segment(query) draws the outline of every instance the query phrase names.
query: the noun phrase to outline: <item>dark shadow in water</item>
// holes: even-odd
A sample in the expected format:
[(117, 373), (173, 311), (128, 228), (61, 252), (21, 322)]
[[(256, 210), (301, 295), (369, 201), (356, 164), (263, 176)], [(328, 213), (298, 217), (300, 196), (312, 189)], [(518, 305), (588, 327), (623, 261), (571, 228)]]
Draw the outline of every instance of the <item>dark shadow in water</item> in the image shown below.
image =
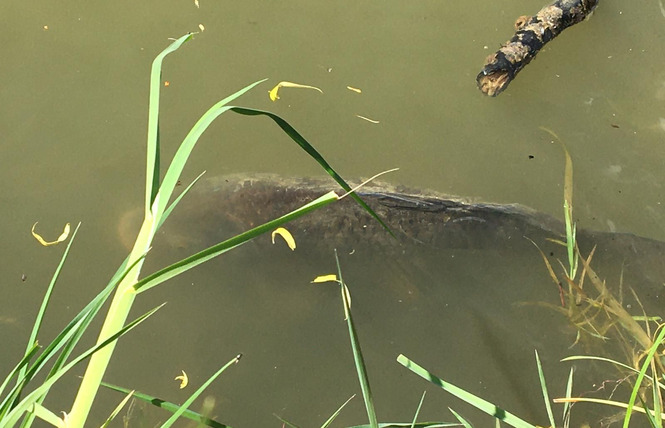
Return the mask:
[[(178, 285), (159, 288), (138, 299), (143, 309), (166, 300), (172, 303), (156, 318), (160, 328), (129, 337), (119, 349), (148, 349), (142, 356), (123, 351), (107, 377), (109, 381), (155, 392), (175, 390), (172, 378), (185, 368), (195, 386), (240, 351), (245, 357), (209, 389), (219, 400), (218, 419), (233, 426), (279, 426), (272, 412), (305, 426), (323, 422), (346, 398), (359, 391), (337, 286), (328, 284), (316, 285), (308, 283), (318, 275), (336, 272), (333, 249), (339, 250), (343, 273), (352, 294), (352, 308), (369, 371), (381, 421), (410, 421), (423, 389), (430, 390), (422, 418), (453, 421), (445, 406), (456, 408), (482, 425), (485, 419), (442, 391), (436, 391), (394, 361), (401, 352), (440, 376), (540, 425), (547, 424), (533, 354), (537, 348), (545, 365), (552, 396), (562, 396), (569, 367), (557, 361), (570, 354), (611, 352), (588, 343), (572, 347), (576, 332), (564, 316), (537, 303), (560, 305), (558, 290), (549, 277), (539, 253), (526, 236), (538, 244), (556, 268), (556, 259), (565, 260), (564, 249), (546, 239), (559, 238), (564, 229), (559, 221), (517, 205), (481, 204), (438, 195), (425, 196), (401, 188), (373, 187), (363, 189), (363, 196), (399, 237), (394, 240), (349, 198), (288, 225), (298, 244), (293, 253), (281, 242), (270, 244), (270, 237), (260, 238), (174, 281)], [(178, 259), (291, 210), (331, 189), (317, 181), (280, 179), (273, 176), (240, 179), (236, 176), (208, 180), (183, 202), (155, 241), (155, 250), (147, 270)], [(614, 291), (622, 272), (624, 291), (633, 286), (648, 309), (658, 308), (664, 274), (661, 259), (665, 248), (662, 243), (626, 234), (578, 232), (583, 253), (598, 244), (593, 264)], [(590, 382), (605, 379), (587, 363), (578, 373), (576, 393), (593, 389)], [(362, 399), (357, 397), (339, 419), (347, 425), (364, 423)], [(624, 302), (635, 316), (642, 313), (628, 294)], [(604, 366), (604, 377), (619, 376)], [(179, 401), (180, 392), (162, 398)], [(129, 367), (143, 367), (138, 373)]]

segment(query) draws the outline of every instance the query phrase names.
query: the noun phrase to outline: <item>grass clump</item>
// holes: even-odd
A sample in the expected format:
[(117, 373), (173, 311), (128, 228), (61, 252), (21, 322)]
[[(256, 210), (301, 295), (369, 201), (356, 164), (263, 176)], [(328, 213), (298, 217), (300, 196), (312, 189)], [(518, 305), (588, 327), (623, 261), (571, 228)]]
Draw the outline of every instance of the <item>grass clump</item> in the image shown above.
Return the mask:
[[(174, 191), (186, 163), (200, 136), (218, 116), (227, 112), (250, 116), (264, 116), (269, 118), (327, 172), (353, 198), (378, 220), (376, 214), (352, 191), (350, 187), (307, 140), (282, 118), (269, 112), (229, 104), (264, 81), (254, 82), (213, 105), (195, 124), (179, 146), (162, 179), (159, 134), (159, 106), (162, 63), (165, 57), (174, 52), (193, 37), (187, 34), (174, 41), (154, 59), (151, 70), (144, 206), (144, 219), (134, 245), (129, 255), (102, 291), (72, 319), (70, 323), (43, 349), (37, 342), (43, 317), (48, 307), (51, 294), (78, 231), (76, 226), (41, 305), (23, 356), (0, 385), (0, 428), (17, 426), (30, 427), (37, 417), (57, 427), (81, 428), (85, 425), (96, 395), (118, 339), (144, 321), (161, 307), (161, 305), (128, 323), (127, 318), (135, 298), (141, 293), (163, 283), (169, 279), (243, 244), (256, 237), (308, 212), (338, 200), (339, 196), (332, 191), (289, 213), (215, 245), (147, 276), (141, 277), (143, 263), (150, 250), (154, 236), (173, 210), (201, 176), (197, 177), (179, 196), (173, 199)], [(44, 399), (58, 380), (76, 365), (90, 359), (71, 410), (61, 417), (43, 405)], [(111, 294), (114, 294), (96, 344), (77, 356), (72, 357), (75, 347)], [(225, 370), (238, 361), (240, 356), (235, 356), (195, 392), (182, 406), (165, 406), (174, 413), (162, 426), (168, 427), (181, 415), (193, 417), (187, 406), (202, 392), (204, 388)], [(105, 425), (116, 415), (134, 392), (125, 389), (126, 398), (111, 414)], [(39, 383), (34, 378), (47, 370), (46, 379)], [(226, 426), (218, 423), (210, 426)]]

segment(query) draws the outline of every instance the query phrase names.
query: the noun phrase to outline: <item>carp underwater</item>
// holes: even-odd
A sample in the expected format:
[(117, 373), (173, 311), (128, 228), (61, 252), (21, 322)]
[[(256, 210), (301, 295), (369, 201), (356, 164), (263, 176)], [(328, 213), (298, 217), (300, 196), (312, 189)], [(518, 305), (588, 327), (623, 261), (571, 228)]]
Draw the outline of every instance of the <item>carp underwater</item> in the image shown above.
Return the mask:
[[(576, 341), (577, 329), (561, 311), (561, 298), (534, 243), (538, 245), (558, 273), (562, 270), (557, 260), (566, 260), (566, 248), (551, 241), (564, 238), (564, 226), (559, 220), (520, 205), (488, 203), (372, 182), (357, 192), (394, 233), (395, 239), (353, 199), (347, 197), (285, 224), (298, 245), (293, 252), (283, 242), (271, 243), (270, 236), (261, 236), (177, 278), (178, 286), (166, 286), (167, 294), (148, 292), (155, 305), (166, 299), (177, 302), (165, 308), (160, 327), (167, 331), (195, 329), (198, 334), (181, 333), (186, 346), (181, 352), (202, 355), (219, 350), (243, 354), (243, 364), (263, 385), (262, 407), (267, 415), (256, 415), (242, 404), (255, 402), (257, 392), (253, 382), (232, 383), (228, 395), (222, 386), (210, 392), (224, 397), (226, 407), (240, 419), (253, 416), (253, 426), (269, 426), (272, 412), (282, 415), (295, 404), (282, 390), (296, 386), (301, 393), (298, 409), (311, 409), (312, 420), (338, 406), (322, 402), (318, 393), (324, 384), (327, 397), (347, 397), (357, 386), (337, 287), (310, 283), (316, 276), (336, 272), (334, 249), (338, 251), (343, 274), (352, 295), (354, 320), (365, 352), (376, 401), (384, 404), (384, 418), (403, 418), (396, 410), (406, 397), (416, 399), (422, 392), (422, 384), (399, 369), (394, 358), (400, 353), (413, 356), (452, 377), (452, 381), (502, 405), (528, 419), (542, 420), (542, 401), (532, 351), (539, 351), (557, 394), (563, 391), (569, 368), (558, 360), (579, 351), (613, 356), (622, 351), (617, 343), (599, 341), (591, 344)], [(293, 210), (338, 187), (332, 180), (281, 177), (273, 175), (229, 175), (200, 180), (160, 229), (146, 263), (162, 267)], [(633, 316), (643, 315), (638, 297), (648, 313), (661, 309), (665, 243), (628, 234), (578, 230), (577, 239), (582, 255), (597, 247), (591, 264)], [(576, 375), (576, 384), (589, 386), (608, 373), (587, 371)], [(130, 236), (139, 228), (125, 217), (120, 233)], [(455, 406), (459, 403), (438, 393), (432, 403)], [(348, 425), (357, 422), (362, 407), (349, 412)], [(597, 345), (612, 348), (607, 352), (585, 347)], [(136, 339), (141, 346), (154, 338), (148, 336)]]

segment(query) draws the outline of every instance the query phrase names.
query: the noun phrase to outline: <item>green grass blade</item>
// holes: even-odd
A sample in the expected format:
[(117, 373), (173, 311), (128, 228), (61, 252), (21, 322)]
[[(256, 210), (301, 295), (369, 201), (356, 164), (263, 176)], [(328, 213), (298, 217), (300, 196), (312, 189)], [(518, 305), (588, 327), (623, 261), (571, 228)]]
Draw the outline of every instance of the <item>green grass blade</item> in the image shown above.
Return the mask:
[(300, 427), (286, 420), (275, 414), (273, 414), (274, 416), (282, 422), (284, 426), (288, 426), (290, 428), (300, 428)]
[(341, 412), (344, 407), (355, 397), (355, 393), (341, 405), (325, 422), (321, 427), (321, 428), (325, 428), (329, 427), (331, 423), (332, 423)]
[(182, 260), (148, 276), (137, 282), (134, 287), (137, 293), (143, 292), (166, 281), (167, 280), (226, 252), (255, 238), (313, 210), (328, 204), (337, 200), (338, 196), (333, 192), (329, 192), (313, 201), (283, 216), (242, 233)]
[(242, 353), (232, 359), (214, 374), (195, 391), (176, 411), (162, 426), (162, 428), (168, 428), (181, 416), (182, 416), (195, 399), (199, 397), (202, 392), (223, 372), (232, 365), (237, 363), (241, 359)]
[(162, 216), (160, 218), (156, 230), (160, 230), (159, 229), (163, 223), (168, 217), (176, 206), (177, 206), (180, 201), (191, 189), (200, 179), (205, 173), (204, 171), (195, 178), (178, 196), (165, 210)]
[(199, 119), (191, 129), (177, 150), (166, 172), (162, 183), (158, 190), (157, 205), (154, 212), (155, 218), (160, 219), (171, 197), (186, 163), (200, 137), (216, 118), (232, 108), (225, 105), (234, 100), (247, 92), (267, 79), (263, 79), (246, 86), (218, 102), (208, 109)]
[(337, 265), (340, 288), (344, 307), (344, 311), (346, 319), (356, 368), (366, 409), (369, 420), (369, 424), (371, 428), (378, 428), (378, 423), (373, 401), (368, 375), (362, 354), (359, 339), (353, 322), (350, 305), (350, 293), (343, 279), (340, 265), (336, 250), (335, 255)]
[(464, 418), (458, 413), (451, 408), (449, 408), (450, 412), (456, 417), (463, 427), (468, 428), (473, 428), (473, 426)]
[(538, 372), (542, 392), (551, 428), (552, 427), (556, 427), (556, 423), (555, 423), (551, 405), (550, 400), (549, 394), (547, 388), (544, 374), (538, 352), (535, 349), (535, 354)]
[(102, 342), (90, 348), (67, 364), (51, 377), (47, 379), (38, 387), (17, 404), (3, 419), (3, 423), (9, 427), (14, 426), (23, 415), (26, 412), (30, 411), (40, 398), (49, 390), (51, 386), (72, 368), (82, 361), (88, 358), (97, 351), (130, 331), (137, 326), (163, 306), (162, 304), (156, 308), (139, 317)]
[[(175, 413), (181, 406), (141, 392), (134, 391), (133, 396), (135, 398), (163, 409), (171, 413)], [(190, 410), (185, 410), (182, 415), (182, 417), (213, 428), (230, 428), (229, 426), (208, 418), (200, 414)], [(104, 382), (102, 382), (101, 386), (127, 395), (132, 390)]]
[(397, 359), (398, 362), (419, 376), (459, 398), (491, 416), (496, 418), (507, 424), (516, 428), (536, 428), (535, 426), (527, 422), (507, 411), (454, 385), (444, 381), (409, 359), (405, 356), (400, 354)]
[(414, 428), (415, 424), (416, 426), (417, 419), (419, 414), (426, 395), (426, 391), (424, 391), (422, 395), (418, 406), (414, 415), (413, 422), (412, 420), (411, 428)]
[(101, 428), (105, 428), (111, 423), (124, 407), (131, 398), (133, 397), (134, 391), (129, 391), (124, 398), (113, 411), (109, 416), (101, 427)]
[(148, 215), (159, 188), (160, 164), (159, 141), (159, 105), (161, 85), (161, 78), (162, 64), (165, 57), (169, 54), (180, 48), (183, 44), (192, 38), (192, 33), (188, 33), (173, 42), (154, 59), (151, 70), (150, 79), (150, 88), (148, 118), (147, 152), (146, 175), (145, 215)]
[(641, 368), (638, 375), (632, 390), (628, 405), (624, 419), (623, 428), (628, 428), (634, 404), (642, 382), (646, 374), (646, 372), (652, 361), (655, 354), (665, 338), (665, 329), (661, 325), (660, 331), (656, 339), (650, 348)]
[[(44, 315), (45, 315), (52, 293), (63, 266), (68, 255), (77, 233), (81, 225), (80, 221), (72, 234), (59, 263), (53, 275), (45, 293), (30, 335), (26, 349), (26, 356), (36, 342), (38, 334), (42, 325)], [(21, 379), (24, 375), (27, 368), (25, 365), (19, 374), (18, 378)]]
[[(279, 116), (270, 112), (254, 109), (234, 106), (230, 109), (237, 114), (252, 116), (262, 115), (266, 116), (273, 120), (286, 134), (323, 167), (326, 172), (346, 191), (348, 192), (352, 189), (346, 182), (331, 166), (310, 143), (287, 122)], [(357, 194), (353, 193), (350, 195), (392, 235), (390, 236), (396, 237), (393, 233), (381, 219)]]

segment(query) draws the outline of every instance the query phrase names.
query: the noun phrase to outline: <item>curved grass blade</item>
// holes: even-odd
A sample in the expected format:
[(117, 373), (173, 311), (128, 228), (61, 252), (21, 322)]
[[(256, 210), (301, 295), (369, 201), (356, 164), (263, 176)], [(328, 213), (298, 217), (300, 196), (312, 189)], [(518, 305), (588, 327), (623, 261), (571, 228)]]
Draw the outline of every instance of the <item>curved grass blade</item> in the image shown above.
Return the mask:
[(180, 48), (183, 44), (192, 38), (193, 34), (189, 33), (179, 38), (172, 43), (165, 49), (153, 60), (150, 77), (150, 88), (148, 118), (147, 152), (146, 175), (145, 215), (147, 216), (159, 189), (160, 164), (159, 141), (159, 106), (161, 83), (161, 75), (162, 63), (165, 57), (169, 54)]
[(373, 401), (369, 380), (366, 368), (362, 354), (360, 344), (352, 318), (350, 306), (350, 295), (347, 287), (343, 280), (339, 259), (335, 250), (335, 256), (338, 272), (338, 276), (347, 324), (357, 373), (369, 421), (370, 428), (378, 428), (378, 423)]
[(632, 412), (639, 389), (648, 369), (652, 362), (655, 354), (665, 338), (665, 329), (661, 325), (661, 330), (653, 344), (652, 344), (640, 370), (632, 390), (624, 419), (623, 428), (627, 428), (629, 424)]
[[(582, 403), (580, 402), (593, 403), (607, 405), (619, 408), (626, 409), (628, 408), (628, 403), (620, 402), (611, 400), (591, 398), (587, 397), (574, 397), (570, 398), (561, 398), (553, 399), (554, 403)], [(640, 413), (645, 413), (647, 412), (644, 408), (637, 406), (633, 406), (633, 410)], [(665, 412), (660, 414), (661, 419), (665, 419)]]
[(126, 395), (124, 399), (120, 402), (109, 416), (101, 427), (101, 428), (105, 428), (111, 423), (124, 407), (127, 403), (133, 396), (134, 395), (134, 391), (129, 391)]
[(336, 418), (341, 412), (344, 407), (355, 397), (355, 393), (341, 405), (324, 423), (321, 427), (322, 428), (326, 428), (330, 426), (330, 425)]
[(182, 415), (186, 412), (188, 408), (199, 395), (223, 372), (232, 365), (237, 363), (241, 359), (242, 353), (232, 359), (219, 370), (214, 374), (195, 391), (176, 411), (162, 426), (162, 428), (168, 428)]
[(457, 397), (491, 416), (492, 416), (507, 424), (516, 428), (535, 428), (537, 427), (527, 422), (507, 411), (485, 400), (439, 378), (405, 356), (400, 354), (397, 359), (398, 362), (413, 372)]
[(41, 397), (49, 390), (52, 385), (77, 364), (86, 359), (96, 352), (130, 331), (152, 315), (164, 305), (164, 303), (148, 312), (131, 322), (102, 342), (90, 348), (59, 370), (52, 376), (44, 381), (40, 386), (30, 393), (22, 400), (3, 418), (3, 422), (9, 427), (14, 426), (25, 412), (29, 412)]
[[(618, 361), (603, 357), (593, 356), (571, 356), (565, 358), (561, 360), (562, 362), (580, 360), (596, 360), (601, 361), (608, 362), (621, 367), (635, 373), (639, 373), (639, 370)], [(658, 381), (658, 385), (661, 389), (665, 389), (665, 385), (659, 382)], [(644, 375), (649, 381), (653, 382), (653, 378), (648, 375)]]
[[(175, 413), (181, 406), (141, 392), (134, 391), (133, 397), (139, 400), (146, 402), (170, 412)], [(189, 410), (185, 410), (182, 415), (182, 417), (213, 428), (230, 428), (229, 426), (208, 418), (196, 412)], [(101, 386), (125, 394), (132, 392), (131, 390), (115, 385), (104, 382), (101, 382)]]
[(160, 270), (144, 278), (136, 283), (133, 287), (137, 293), (143, 292), (168, 280), (186, 271), (226, 252), (253, 239), (258, 236), (276, 228), (287, 222), (299, 217), (313, 210), (337, 200), (339, 198), (333, 191), (326, 194), (290, 213), (240, 234), (213, 246)]
[(153, 214), (155, 218), (160, 219), (171, 197), (186, 163), (200, 137), (216, 118), (230, 109), (226, 104), (236, 99), (267, 79), (263, 79), (246, 86), (218, 102), (208, 109), (199, 119), (191, 129), (180, 145), (173, 158), (165, 174), (161, 185), (151, 203), (156, 205), (153, 209)]
[(158, 230), (174, 209), (180, 201), (191, 189), (200, 179), (204, 175), (206, 171), (204, 171), (196, 177), (178, 196), (165, 210), (163, 214), (160, 218), (156, 228)]
[(458, 420), (463, 427), (468, 428), (473, 428), (473, 426), (464, 418), (458, 413), (451, 408), (449, 408), (449, 410)]
[[(230, 108), (234, 112), (243, 115), (253, 116), (262, 115), (269, 117), (294, 141), (324, 168), (329, 175), (334, 178), (337, 183), (347, 192), (351, 191), (351, 187), (343, 179), (330, 165), (310, 143), (287, 122), (279, 116), (271, 112), (248, 108), (235, 106)], [(385, 230), (389, 232), (391, 236), (396, 237), (389, 228), (373, 210), (355, 193), (351, 193), (351, 196), (373, 217), (383, 226)]]

